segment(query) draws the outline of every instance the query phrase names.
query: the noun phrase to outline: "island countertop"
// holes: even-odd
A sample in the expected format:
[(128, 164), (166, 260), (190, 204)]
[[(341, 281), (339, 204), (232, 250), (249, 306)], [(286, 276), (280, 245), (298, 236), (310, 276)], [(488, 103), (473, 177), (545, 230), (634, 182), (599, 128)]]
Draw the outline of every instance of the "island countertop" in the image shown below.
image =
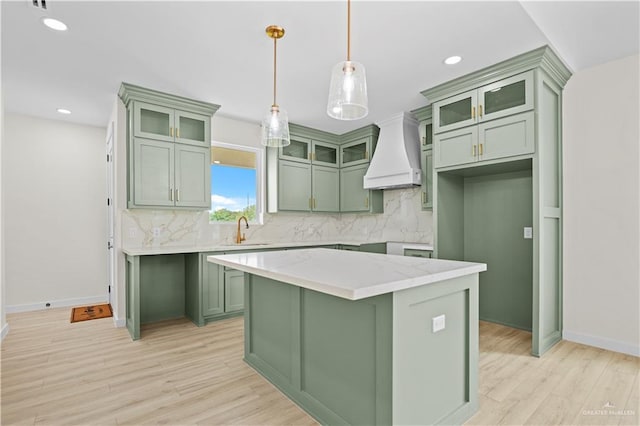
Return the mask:
[(207, 261), (230, 267), (242, 271), (262, 276), (312, 290), (351, 300), (357, 300), (438, 282), (487, 270), (486, 264), (468, 262), (420, 258), (337, 250), (321, 248), (296, 250), (230, 254), (208, 256)]

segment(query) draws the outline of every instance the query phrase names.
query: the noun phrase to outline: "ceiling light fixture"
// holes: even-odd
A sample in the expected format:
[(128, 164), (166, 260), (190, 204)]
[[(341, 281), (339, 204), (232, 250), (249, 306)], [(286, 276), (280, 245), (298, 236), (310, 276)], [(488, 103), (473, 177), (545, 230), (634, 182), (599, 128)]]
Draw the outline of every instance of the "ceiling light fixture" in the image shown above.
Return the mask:
[(364, 118), (368, 113), (368, 100), (365, 70), (363, 65), (357, 62), (351, 61), (350, 40), (350, 33), (351, 1), (347, 0), (347, 60), (339, 63), (333, 67), (331, 78), (327, 109), (327, 113), (330, 117), (341, 120), (354, 120)]
[(43, 18), (42, 20), (43, 24), (52, 29), (58, 31), (65, 31), (68, 29), (67, 25), (60, 21), (52, 18)]
[(284, 28), (275, 25), (271, 25), (266, 28), (267, 35), (274, 40), (274, 54), (273, 77), (273, 103), (270, 110), (262, 120), (262, 145), (269, 147), (283, 147), (290, 144), (290, 140), (288, 120), (286, 111), (280, 108), (276, 102), (276, 64), (277, 40), (283, 37), (285, 32)]
[(57, 111), (58, 113), (67, 115), (71, 114), (71, 111), (67, 109), (62, 108), (58, 108)]
[(462, 59), (462, 57), (460, 56), (453, 56), (446, 58), (444, 61), (445, 64), (449, 65), (453, 65), (459, 63)]

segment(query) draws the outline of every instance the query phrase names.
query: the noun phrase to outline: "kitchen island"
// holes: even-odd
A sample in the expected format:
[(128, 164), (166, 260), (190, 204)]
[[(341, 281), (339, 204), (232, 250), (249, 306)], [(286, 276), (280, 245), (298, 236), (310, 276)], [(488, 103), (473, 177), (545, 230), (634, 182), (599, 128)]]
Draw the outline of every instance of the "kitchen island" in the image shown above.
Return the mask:
[(207, 256), (208, 261), (245, 272), (245, 361), (314, 417), (324, 424), (461, 424), (477, 410), (478, 328), (478, 274), (487, 269), (484, 264), (333, 250), (321, 248)]

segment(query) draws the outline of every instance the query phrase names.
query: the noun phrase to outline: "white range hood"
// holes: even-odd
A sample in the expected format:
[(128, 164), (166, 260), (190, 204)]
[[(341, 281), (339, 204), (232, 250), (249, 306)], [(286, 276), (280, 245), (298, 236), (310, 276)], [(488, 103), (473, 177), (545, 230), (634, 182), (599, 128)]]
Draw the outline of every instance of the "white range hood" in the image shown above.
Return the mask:
[(421, 185), (420, 148), (418, 128), (418, 121), (409, 113), (403, 112), (375, 124), (380, 128), (377, 145), (368, 169), (364, 177), (364, 189), (385, 189), (411, 187)]

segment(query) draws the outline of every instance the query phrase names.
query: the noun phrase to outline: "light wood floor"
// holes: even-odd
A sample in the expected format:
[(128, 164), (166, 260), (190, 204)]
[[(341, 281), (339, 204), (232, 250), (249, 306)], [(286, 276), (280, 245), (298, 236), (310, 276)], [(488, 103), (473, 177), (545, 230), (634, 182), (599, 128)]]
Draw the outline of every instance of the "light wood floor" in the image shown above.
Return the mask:
[[(186, 320), (169, 321), (143, 327), (143, 340), (132, 342), (125, 329), (114, 329), (111, 318), (69, 324), (70, 309), (53, 309), (44, 311), (8, 315), (11, 331), (3, 342), (1, 352), (1, 425), (23, 424), (78, 425), (116, 424), (173, 424), (316, 425), (315, 421), (290, 401), (243, 362), (242, 318), (222, 321), (198, 328)], [(480, 410), (467, 424), (549, 424), (639, 424), (639, 395), (640, 359), (564, 341), (540, 359), (529, 356), (530, 334), (487, 323), (480, 323)]]

